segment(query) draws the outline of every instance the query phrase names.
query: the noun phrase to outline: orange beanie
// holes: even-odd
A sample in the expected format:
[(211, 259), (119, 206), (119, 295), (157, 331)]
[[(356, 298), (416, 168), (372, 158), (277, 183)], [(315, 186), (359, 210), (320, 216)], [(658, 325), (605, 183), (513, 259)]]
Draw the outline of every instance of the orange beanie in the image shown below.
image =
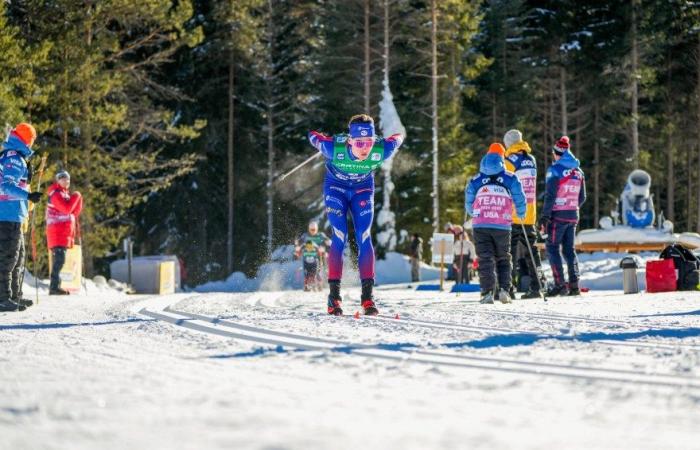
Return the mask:
[(28, 146), (32, 146), (37, 136), (36, 130), (31, 124), (25, 123), (19, 123), (12, 131)]
[(489, 147), (487, 154), (495, 153), (498, 154), (502, 157), (505, 155), (505, 149), (502, 144), (498, 143), (492, 143)]

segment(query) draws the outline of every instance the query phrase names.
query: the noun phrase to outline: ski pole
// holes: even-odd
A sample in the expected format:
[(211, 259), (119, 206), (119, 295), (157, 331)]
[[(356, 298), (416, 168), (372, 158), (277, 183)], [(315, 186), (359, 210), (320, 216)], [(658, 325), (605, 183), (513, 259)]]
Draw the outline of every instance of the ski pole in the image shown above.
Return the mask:
[(277, 179), (276, 182), (281, 182), (289, 176), (291, 175), (307, 164), (320, 156), (321, 154), (319, 151), (312, 156), (308, 158), (304, 161), (287, 172)]
[[(521, 223), (521, 227), (526, 241), (526, 245), (531, 259), (532, 264), (536, 271), (536, 276), (540, 279), (538, 280), (541, 289), (544, 289), (544, 286), (542, 286), (544, 278), (541, 268), (537, 266), (535, 260), (534, 256), (525, 227), (523, 223)], [(546, 292), (542, 290), (543, 294), (543, 298), (545, 302), (547, 301)]]
[[(34, 272), (35, 290), (35, 296), (37, 305), (39, 304), (38, 281), (37, 254), (36, 227), (37, 205), (35, 204), (32, 212), (30, 237), (31, 235), (32, 256)], [(41, 191), (42, 180), (47, 158), (47, 153), (43, 153), (39, 168), (37, 191)]]
[(80, 221), (79, 217), (76, 217), (76, 230), (78, 245), (80, 245), (80, 252), (81, 256), (80, 260), (81, 266), (81, 284), (85, 291), (85, 295), (88, 295), (88, 289), (87, 284), (85, 278), (84, 265), (82, 247), (82, 233)]

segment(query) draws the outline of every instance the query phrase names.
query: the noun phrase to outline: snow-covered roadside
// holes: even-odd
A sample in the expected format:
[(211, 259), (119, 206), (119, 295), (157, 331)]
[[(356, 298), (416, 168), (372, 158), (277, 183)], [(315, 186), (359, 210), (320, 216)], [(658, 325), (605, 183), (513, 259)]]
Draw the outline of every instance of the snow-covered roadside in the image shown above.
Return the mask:
[[(680, 386), (700, 382), (699, 292), (624, 296), (609, 292), (543, 302), (520, 301), (486, 308), (476, 302), (476, 294), (420, 293), (393, 286), (378, 290), (379, 306), (389, 320), (334, 318), (323, 315), (324, 294), (287, 291), (228, 294), (184, 294), (154, 298), (100, 295), (42, 299), (41, 304), (24, 313), (0, 315), (0, 373), (6, 381), (0, 385), (0, 448), (70, 449), (98, 448), (283, 448), (287, 449), (364, 448), (694, 448), (700, 419), (700, 390)], [(400, 361), (359, 356), (356, 351), (299, 351), (189, 329), (135, 313), (143, 308), (162, 311), (176, 311), (222, 318), (258, 329), (358, 344), (389, 344), (403, 351)], [(656, 374), (679, 383), (674, 388), (636, 382), (607, 381), (599, 374), (614, 374), (651, 381)], [(415, 363), (421, 351), (445, 353), (461, 367), (438, 363)], [(360, 295), (358, 288), (346, 290), (346, 311), (353, 312)], [(583, 376), (546, 375), (562, 365)], [(469, 367), (465, 364), (493, 364), (491, 369)]]

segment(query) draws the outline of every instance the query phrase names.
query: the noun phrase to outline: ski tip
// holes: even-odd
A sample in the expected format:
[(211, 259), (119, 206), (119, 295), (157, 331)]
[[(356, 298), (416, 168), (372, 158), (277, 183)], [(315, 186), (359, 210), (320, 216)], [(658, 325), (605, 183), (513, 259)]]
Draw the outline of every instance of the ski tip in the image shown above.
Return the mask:
[(354, 315), (352, 316), (356, 319), (359, 319), (360, 318), (360, 314), (359, 311), (356, 311)]

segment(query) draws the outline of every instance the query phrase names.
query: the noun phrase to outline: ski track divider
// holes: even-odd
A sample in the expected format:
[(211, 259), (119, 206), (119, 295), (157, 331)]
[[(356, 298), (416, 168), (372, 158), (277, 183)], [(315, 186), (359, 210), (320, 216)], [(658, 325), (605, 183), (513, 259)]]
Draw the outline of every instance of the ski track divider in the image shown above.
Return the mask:
[[(167, 297), (136, 311), (142, 315), (188, 329), (218, 336), (273, 346), (275, 352), (308, 351), (334, 352), (402, 363), (411, 362), (441, 366), (467, 369), (486, 370), (516, 374), (540, 376), (548, 376), (586, 381), (595, 381), (642, 384), (650, 386), (680, 388), (700, 390), (700, 378), (692, 376), (641, 373), (633, 370), (595, 367), (573, 366), (561, 364), (474, 355), (452, 354), (430, 350), (411, 343), (396, 343), (367, 345), (283, 332), (234, 322), (229, 320), (178, 311), (170, 308), (170, 304), (177, 302), (183, 298), (167, 301)], [(256, 356), (265, 352), (258, 350), (244, 354), (248, 356)], [(436, 346), (450, 348), (449, 344)]]

